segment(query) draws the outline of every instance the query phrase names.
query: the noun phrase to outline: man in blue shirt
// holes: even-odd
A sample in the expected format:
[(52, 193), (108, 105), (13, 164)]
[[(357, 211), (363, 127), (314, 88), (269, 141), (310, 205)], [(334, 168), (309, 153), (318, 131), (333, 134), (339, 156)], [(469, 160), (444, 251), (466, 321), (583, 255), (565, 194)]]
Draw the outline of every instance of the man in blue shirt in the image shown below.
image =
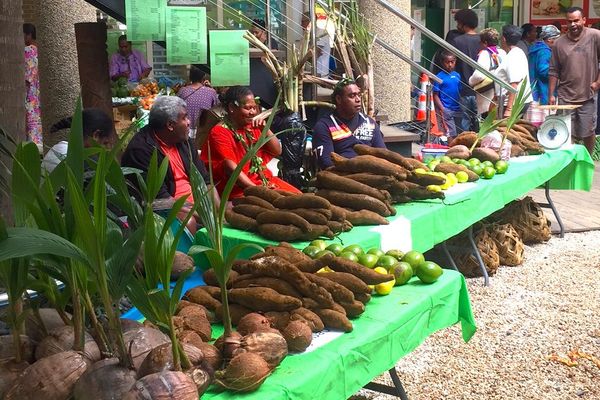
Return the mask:
[(463, 116), (460, 106), (460, 86), (461, 78), (459, 74), (454, 70), (456, 65), (456, 57), (447, 51), (443, 51), (441, 57), (442, 70), (436, 76), (443, 81), (440, 83), (434, 83), (433, 93), (434, 103), (437, 111), (441, 118), (443, 126), (447, 136), (451, 138), (457, 136), (456, 126), (459, 126)]
[(361, 112), (361, 90), (354, 81), (345, 78), (340, 81), (333, 90), (332, 99), (336, 106), (336, 110), (331, 114), (320, 119), (314, 126), (312, 140), (313, 152), (316, 156), (320, 168), (324, 169), (333, 165), (331, 158), (331, 152), (335, 152), (347, 158), (352, 158), (357, 155), (353, 148), (354, 144), (364, 144), (374, 147), (385, 148), (382, 134), (378, 125), (374, 120)]

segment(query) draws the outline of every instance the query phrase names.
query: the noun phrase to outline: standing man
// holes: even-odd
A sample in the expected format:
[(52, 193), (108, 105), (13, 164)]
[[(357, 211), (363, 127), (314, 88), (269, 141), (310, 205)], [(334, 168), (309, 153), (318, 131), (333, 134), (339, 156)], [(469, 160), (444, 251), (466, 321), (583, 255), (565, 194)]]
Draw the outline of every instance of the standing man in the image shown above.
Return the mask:
[(110, 61), (110, 76), (112, 80), (116, 80), (121, 77), (125, 77), (131, 82), (136, 82), (148, 76), (152, 69), (146, 61), (142, 53), (132, 49), (130, 40), (129, 42), (126, 35), (121, 35), (118, 40), (119, 49), (117, 53), (113, 54)]
[(600, 59), (600, 31), (585, 27), (586, 20), (580, 7), (570, 7), (566, 14), (568, 33), (556, 40), (553, 47), (549, 73), (549, 98), (550, 104), (556, 104), (555, 90), (558, 84), (558, 100), (560, 104), (570, 104), (581, 105), (572, 112), (572, 133), (573, 137), (583, 140), (584, 144), (592, 155), (595, 143), (596, 111), (597, 92), (600, 87), (599, 63)]
[[(480, 38), (476, 31), (478, 24), (478, 16), (472, 9), (460, 9), (455, 15), (455, 20), (457, 24), (457, 28), (462, 34), (454, 38), (451, 43), (459, 50), (476, 62), (481, 48)], [(470, 76), (473, 74), (474, 68), (458, 59), (456, 63), (456, 71), (461, 75), (461, 106), (463, 113), (462, 123), (457, 132), (468, 131), (473, 131), (477, 132), (479, 130), (477, 102), (476, 101), (476, 92), (468, 84)]]

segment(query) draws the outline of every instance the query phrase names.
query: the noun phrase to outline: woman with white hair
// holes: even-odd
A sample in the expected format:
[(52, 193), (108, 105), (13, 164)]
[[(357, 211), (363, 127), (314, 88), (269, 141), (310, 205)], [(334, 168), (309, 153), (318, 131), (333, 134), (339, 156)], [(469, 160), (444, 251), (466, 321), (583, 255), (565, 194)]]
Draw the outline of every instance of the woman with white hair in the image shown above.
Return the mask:
[[(498, 47), (500, 34), (494, 28), (486, 28), (481, 31), (479, 35), (481, 40), (482, 50), (479, 52), (477, 62), (481, 66), (486, 70), (494, 73), (502, 62), (507, 53), (504, 50)], [(469, 79), (469, 84), (476, 91), (478, 111), (479, 114), (485, 114), (490, 110), (496, 106), (493, 102), (495, 94), (495, 86), (493, 81), (478, 70), (474, 70), (473, 74)]]
[(529, 73), (531, 80), (533, 99), (541, 105), (547, 105), (549, 102), (548, 84), (549, 86), (549, 71), (552, 52), (551, 48), (555, 40), (559, 38), (561, 34), (560, 30), (553, 25), (543, 26), (539, 36), (539, 40), (532, 44), (529, 50), (528, 60), (529, 62)]

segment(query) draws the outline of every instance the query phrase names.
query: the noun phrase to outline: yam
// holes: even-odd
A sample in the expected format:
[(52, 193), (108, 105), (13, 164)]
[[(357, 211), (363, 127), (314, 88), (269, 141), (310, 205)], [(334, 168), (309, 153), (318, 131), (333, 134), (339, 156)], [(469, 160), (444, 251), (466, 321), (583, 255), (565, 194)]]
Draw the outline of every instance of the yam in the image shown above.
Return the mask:
[(350, 159), (348, 159), (334, 152), (331, 153), (331, 158), (336, 167), (340, 170), (355, 173), (365, 172), (382, 175), (393, 176), (401, 180), (406, 179), (407, 171), (399, 165), (390, 162), (384, 159), (369, 155), (360, 155)]
[(466, 146), (467, 148), (471, 148), (476, 141), (478, 141), (477, 133), (472, 131), (464, 131), (458, 135), (450, 142), (449, 146), (451, 147), (455, 146), (462, 145)]
[(302, 302), (297, 298), (280, 294), (274, 290), (266, 287), (249, 287), (245, 288), (236, 288), (228, 290), (228, 295), (232, 302), (236, 303), (253, 310), (258, 311), (287, 311), (292, 310), (301, 306)]
[(246, 231), (256, 231), (257, 227), (257, 223), (256, 223), (255, 219), (249, 217), (235, 212), (231, 210), (226, 210), (225, 215), (225, 220), (234, 228)]
[(346, 216), (347, 220), (351, 222), (354, 226), (369, 225), (388, 225), (389, 221), (384, 217), (372, 211), (363, 209), (359, 211), (351, 211), (347, 212)]
[(190, 304), (186, 307), (181, 308), (177, 313), (176, 311), (176, 315), (181, 317), (185, 317), (189, 315), (197, 315), (201, 316), (205, 318), (208, 318), (207, 313), (207, 309), (201, 305), (189, 302), (185, 302)]
[(346, 211), (344, 208), (331, 204), (331, 209), (330, 207), (332, 214), (331, 218), (335, 221), (340, 221), (342, 222), (346, 220)]
[(280, 257), (293, 264), (299, 263), (301, 262), (312, 261), (312, 259), (301, 251), (293, 247), (287, 242), (281, 242), (276, 246), (266, 246), (263, 252), (259, 253), (255, 255), (250, 258), (252, 260), (268, 256), (275, 256)]
[(320, 209), (312, 209), (324, 215), (327, 219), (328, 220), (332, 219), (333, 215), (333, 212), (331, 207), (334, 205), (330, 204), (330, 207), (325, 209), (326, 208)]
[(343, 223), (338, 221), (329, 221), (327, 224), (328, 228), (335, 234), (343, 232), (343, 227), (344, 229)]
[[(198, 313), (191, 313), (191, 312), (184, 316), (179, 315), (172, 317), (173, 323), (176, 331), (180, 333), (186, 330), (191, 330), (197, 333), (201, 337), (203, 341), (207, 342), (211, 340), (212, 330), (211, 325), (205, 315)], [(188, 309), (193, 310), (189, 306)]]
[(475, 173), (467, 168), (466, 166), (458, 164), (441, 162), (435, 168), (435, 172), (442, 172), (446, 174), (451, 173), (457, 174), (456, 173), (461, 171), (467, 173), (469, 182), (476, 181), (479, 179), (479, 176)]
[(381, 148), (375, 148), (367, 145), (361, 144), (357, 144), (352, 147), (356, 153), (360, 155), (369, 155), (381, 158), (402, 167), (408, 171), (414, 169), (414, 164), (410, 162), (407, 158), (397, 153), (387, 149)]
[[(220, 286), (215, 274), (214, 269), (210, 268), (203, 273), (203, 279), (206, 285), (214, 287)], [(238, 278), (239, 274), (235, 271), (231, 270), (226, 285), (227, 287), (231, 287), (232, 283)]]
[(277, 199), (283, 196), (275, 191), (270, 189), (263, 186), (257, 185), (259, 186), (251, 186), (244, 189), (244, 196), (255, 196), (260, 198), (272, 204), (274, 203), (276, 199)]
[(390, 211), (383, 202), (370, 196), (363, 194), (350, 194), (334, 190), (324, 189), (319, 189), (317, 195), (327, 199), (334, 204), (341, 207), (354, 209), (355, 210), (367, 209), (385, 217), (391, 215)]
[(375, 188), (358, 182), (354, 180), (325, 171), (321, 171), (317, 173), (316, 180), (316, 187), (322, 189), (330, 189), (353, 194), (364, 194), (372, 197), (384, 202), (389, 199), (389, 194), (387, 198), (383, 192)]
[(357, 173), (346, 175), (345, 177), (356, 181), (360, 183), (381, 189), (388, 189), (392, 186), (394, 182), (398, 182), (398, 179), (390, 176), (384, 175), (379, 175), (368, 173)]
[(320, 272), (316, 275), (330, 280), (345, 287), (354, 293), (355, 299), (360, 294), (367, 294), (371, 293), (371, 290), (367, 284), (362, 280), (356, 276), (350, 273), (344, 272)]
[(245, 197), (236, 198), (232, 200), (233, 205), (235, 206), (244, 204), (260, 206), (260, 207), (271, 210), (274, 210), (275, 208), (271, 203), (267, 201), (262, 198), (255, 196), (243, 196)]
[(263, 224), (258, 226), (258, 233), (264, 237), (271, 240), (276, 241), (294, 241), (299, 240), (303, 233), (301, 229), (297, 227), (292, 225), (272, 224)]
[(306, 322), (313, 332), (319, 332), (324, 329), (324, 325), (318, 315), (312, 311), (303, 307), (301, 307), (294, 310), (290, 313), (290, 320), (300, 320)]
[(394, 279), (394, 276), (389, 274), (381, 274), (371, 269), (365, 267), (360, 264), (344, 258), (330, 255), (332, 254), (327, 254), (321, 257), (329, 268), (337, 272), (345, 272), (353, 274), (369, 285), (374, 285), (390, 281)]
[(281, 189), (274, 189), (274, 191), (282, 196), (292, 196), (296, 194), (296, 193), (291, 192)]
[[(229, 306), (229, 311), (231, 319), (232, 325), (237, 325), (244, 316), (253, 312), (253, 310), (238, 304), (230, 303)], [(223, 308), (220, 304), (215, 313), (222, 321), (223, 318)]]
[(258, 215), (264, 212), (269, 211), (263, 207), (251, 204), (241, 204), (233, 207), (232, 212), (243, 215), (251, 218), (256, 219)]
[(261, 225), (266, 224), (272, 224), (293, 225), (301, 229), (303, 233), (310, 232), (311, 228), (310, 223), (300, 216), (296, 214), (292, 213), (288, 211), (278, 211), (275, 210), (271, 211), (264, 211), (256, 217), (256, 222)]
[[(332, 306), (334, 302), (331, 294), (324, 289), (313, 283), (295, 266), (277, 257), (266, 257), (251, 261), (239, 270), (245, 273), (251, 273), (260, 276), (267, 276), (284, 279), (294, 287), (304, 296), (312, 298), (325, 308)], [(275, 311), (285, 311), (283, 310), (272, 310)]]
[(212, 311), (216, 311), (217, 307), (221, 305), (220, 301), (213, 298), (202, 286), (189, 289), (184, 295), (183, 298), (184, 299), (194, 303), (199, 304), (203, 306)]
[(493, 163), (497, 162), (500, 158), (498, 154), (495, 150), (488, 148), (481, 147), (473, 149), (472, 153), (472, 157), (478, 158), (481, 161), (489, 161)]
[(299, 194), (293, 196), (281, 197), (274, 202), (275, 207), (282, 209), (312, 208), (321, 209), (330, 209), (330, 203), (326, 200), (320, 197), (316, 196), (312, 194)]
[(411, 188), (407, 194), (410, 197), (415, 200), (438, 199), (444, 199), (446, 195), (442, 192), (431, 191), (426, 188), (421, 186), (416, 186), (418, 187)]
[(411, 182), (405, 181), (395, 181), (391, 186), (388, 190), (389, 190), (392, 195), (392, 200), (394, 196), (395, 196), (408, 193), (408, 188), (406, 184)]
[(525, 150), (518, 145), (513, 145), (511, 148), (511, 157), (517, 157), (521, 156), (526, 155), (526, 154)]
[(331, 294), (334, 301), (341, 304), (342, 302), (351, 303), (354, 301), (354, 296), (352, 291), (341, 285), (333, 281), (320, 276), (316, 274), (305, 273), (305, 276), (314, 283), (323, 288), (327, 290)]
[(442, 177), (428, 173), (419, 173), (413, 171), (407, 178), (407, 182), (412, 182), (424, 187), (430, 185), (443, 185), (447, 179), (444, 177)]
[(409, 196), (402, 194), (395, 194), (393, 195), (392, 196), (392, 202), (395, 204), (399, 204), (412, 202), (410, 201), (414, 200), (409, 197)]
[(333, 238), (335, 235), (329, 227), (328, 225), (317, 225), (311, 224), (311, 228), (309, 232), (302, 234), (299, 238), (299, 240), (306, 241), (311, 241), (321, 237)]
[(371, 294), (369, 293), (355, 293), (355, 299), (366, 305), (371, 299)]
[(274, 290), (280, 294), (288, 296), (295, 297), (301, 299), (302, 295), (291, 285), (286, 281), (278, 278), (268, 277), (252, 277), (248, 279), (240, 280), (236, 281), (233, 285), (233, 288), (260, 287), (266, 287)]
[(446, 155), (452, 159), (456, 158), (460, 159), (467, 160), (471, 157), (471, 153), (468, 147), (464, 145), (455, 145), (447, 150)]
[(297, 209), (293, 209), (288, 211), (301, 217), (307, 221), (312, 224), (323, 225), (327, 224), (328, 218), (323, 214), (313, 209), (299, 208)]
[(361, 302), (357, 300), (353, 300), (352, 302), (339, 302), (339, 304), (343, 307), (345, 311), (347, 316), (351, 318), (357, 317), (362, 314), (365, 310), (365, 305)]
[(336, 330), (340, 330), (344, 332), (351, 332), (353, 328), (352, 324), (346, 316), (346, 315), (331, 309), (316, 309), (315, 312), (319, 317), (323, 323), (325, 327), (331, 329)]

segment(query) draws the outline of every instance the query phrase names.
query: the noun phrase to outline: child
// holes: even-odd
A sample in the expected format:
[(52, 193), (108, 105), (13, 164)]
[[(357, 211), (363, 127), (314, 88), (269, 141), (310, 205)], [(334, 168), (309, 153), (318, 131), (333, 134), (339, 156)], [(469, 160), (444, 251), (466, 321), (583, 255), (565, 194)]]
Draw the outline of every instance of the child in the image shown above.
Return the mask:
[(441, 118), (443, 127), (448, 137), (452, 138), (457, 135), (456, 126), (460, 126), (460, 122), (463, 117), (459, 102), (460, 100), (460, 87), (461, 79), (459, 74), (454, 71), (456, 63), (456, 58), (451, 52), (443, 51), (441, 54), (441, 63), (442, 69), (436, 76), (443, 81), (439, 84), (434, 82), (433, 94), (434, 102), (437, 111)]

